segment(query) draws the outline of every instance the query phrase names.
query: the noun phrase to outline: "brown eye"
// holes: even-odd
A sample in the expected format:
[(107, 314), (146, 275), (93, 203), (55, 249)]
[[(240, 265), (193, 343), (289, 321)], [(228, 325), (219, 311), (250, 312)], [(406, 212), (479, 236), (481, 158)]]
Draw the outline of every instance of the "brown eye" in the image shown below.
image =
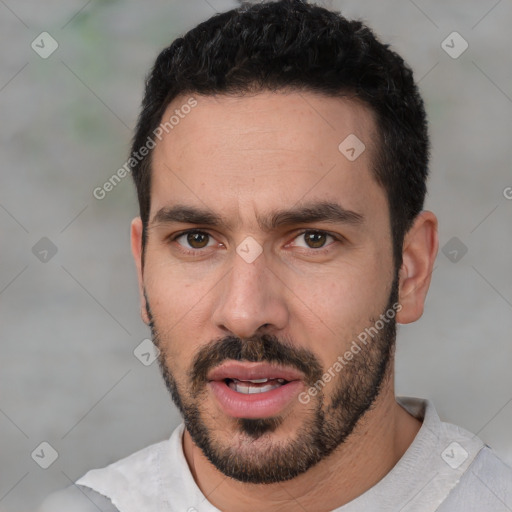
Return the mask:
[(319, 232), (305, 232), (304, 235), (304, 239), (309, 248), (320, 248), (324, 246), (326, 242), (328, 234)]
[(209, 241), (209, 236), (207, 233), (199, 232), (189, 232), (186, 236), (188, 244), (195, 249), (199, 249), (203, 248), (207, 246)]

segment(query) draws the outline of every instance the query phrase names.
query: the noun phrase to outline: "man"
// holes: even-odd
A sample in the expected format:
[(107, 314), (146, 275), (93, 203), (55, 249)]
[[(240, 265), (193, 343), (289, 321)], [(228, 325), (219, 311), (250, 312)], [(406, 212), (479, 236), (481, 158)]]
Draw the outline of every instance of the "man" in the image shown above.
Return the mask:
[(512, 511), (512, 472), (474, 434), (440, 421), (430, 401), (394, 397), (394, 358), (396, 323), (412, 323), (421, 317), (438, 247), (437, 218), (423, 208), (428, 170), (428, 137), (423, 104), (409, 68), (363, 24), (298, 0), (285, 0), (244, 7), (215, 16), (187, 33), (160, 54), (149, 77), (130, 159), (141, 212), (132, 224), (132, 248), (138, 272), (143, 319), (151, 328), (164, 380), (185, 421), (167, 439), (102, 469), (90, 471), (72, 487), (48, 500), (45, 510), (164, 511), (417, 511)]

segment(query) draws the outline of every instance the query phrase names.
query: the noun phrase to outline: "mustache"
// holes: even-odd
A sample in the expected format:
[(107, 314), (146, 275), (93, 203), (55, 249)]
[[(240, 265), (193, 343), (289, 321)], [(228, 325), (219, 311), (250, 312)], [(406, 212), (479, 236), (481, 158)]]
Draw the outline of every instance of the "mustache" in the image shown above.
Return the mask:
[(229, 360), (253, 362), (261, 362), (272, 363), (290, 367), (298, 370), (304, 374), (307, 385), (312, 385), (322, 377), (323, 371), (320, 363), (313, 353), (305, 349), (296, 347), (281, 341), (274, 335), (266, 334), (257, 335), (244, 339), (234, 336), (226, 336), (210, 343), (201, 348), (195, 357), (189, 375), (192, 385), (192, 394), (198, 394), (207, 383), (207, 375), (212, 369)]

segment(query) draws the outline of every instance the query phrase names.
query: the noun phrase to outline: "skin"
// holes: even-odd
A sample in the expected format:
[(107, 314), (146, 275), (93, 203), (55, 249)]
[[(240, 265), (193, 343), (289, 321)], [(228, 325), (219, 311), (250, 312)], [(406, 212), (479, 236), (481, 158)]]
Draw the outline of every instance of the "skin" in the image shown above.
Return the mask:
[[(198, 350), (213, 339), (232, 334), (243, 338), (266, 331), (313, 352), (325, 369), (349, 348), (351, 341), (385, 309), (394, 275), (389, 214), (386, 193), (374, 180), (370, 171), (373, 151), (377, 151), (376, 126), (371, 112), (357, 101), (330, 98), (307, 92), (263, 92), (243, 97), (194, 95), (199, 103), (153, 150), (150, 221), (143, 268), (141, 262), (142, 223), (139, 217), (132, 222), (132, 249), (139, 274), (143, 321), (149, 322), (144, 294), (148, 297), (156, 327), (165, 343), (166, 363), (181, 386), (186, 387), (187, 373)], [(343, 505), (371, 488), (390, 471), (410, 445), (422, 424), (397, 404), (394, 393), (394, 374), (392, 366), (377, 399), (358, 424), (350, 437), (329, 456), (293, 480), (272, 484), (246, 484), (226, 477), (209, 462), (185, 430), (184, 453), (197, 485), (212, 504), (224, 511), (285, 511), (300, 504), (306, 510), (327, 511)], [(395, 319), (403, 325), (420, 319), (438, 247), (437, 220), (433, 212), (422, 211), (405, 237), (399, 287), (400, 310)], [(274, 211), (325, 199), (365, 216), (359, 225), (325, 221), (263, 229), (257, 220)], [(212, 228), (195, 224), (154, 222), (154, 215), (162, 208), (180, 204), (209, 209), (230, 222)], [(218, 438), (228, 446), (240, 443), (241, 454), (263, 448), (258, 439), (247, 448), (240, 432), (209, 396), (201, 406)], [(285, 422), (271, 435), (272, 443), (286, 443), (312, 411), (295, 399), (284, 412)], [(212, 235), (208, 248), (196, 250), (199, 255), (186, 255), (183, 250), (192, 250), (185, 237), (170, 242), (175, 235), (193, 227)], [(366, 150), (352, 163), (339, 152), (338, 146), (351, 132), (366, 144)], [(236, 247), (250, 235), (264, 250), (253, 263), (248, 263), (236, 253)], [(327, 237), (323, 248), (309, 248), (300, 232), (305, 229), (325, 230), (341, 240)], [(165, 120), (188, 99), (181, 96), (168, 105)], [(332, 390), (332, 381), (323, 389), (327, 398)]]

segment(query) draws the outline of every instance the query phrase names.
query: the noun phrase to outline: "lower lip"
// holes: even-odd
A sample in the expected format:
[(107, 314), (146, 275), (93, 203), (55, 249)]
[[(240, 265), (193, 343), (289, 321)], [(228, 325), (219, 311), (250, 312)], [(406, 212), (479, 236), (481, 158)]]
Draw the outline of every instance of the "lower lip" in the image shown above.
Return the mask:
[(225, 381), (210, 381), (209, 386), (221, 407), (224, 413), (231, 417), (252, 419), (273, 417), (279, 415), (283, 410), (292, 400), (296, 398), (303, 385), (301, 381), (292, 381), (266, 392), (253, 394), (246, 394), (235, 391), (229, 387)]

